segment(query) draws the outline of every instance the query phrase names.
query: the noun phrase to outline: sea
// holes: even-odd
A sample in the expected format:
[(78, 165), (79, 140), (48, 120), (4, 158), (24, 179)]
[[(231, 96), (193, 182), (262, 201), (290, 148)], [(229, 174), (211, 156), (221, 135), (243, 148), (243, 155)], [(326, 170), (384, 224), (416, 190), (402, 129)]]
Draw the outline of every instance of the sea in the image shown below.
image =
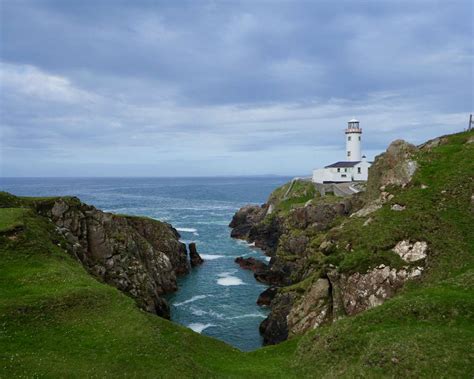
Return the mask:
[(243, 241), (231, 239), (228, 225), (237, 209), (247, 204), (262, 204), (275, 188), (289, 181), (290, 177), (270, 177), (157, 178), (0, 178), (0, 189), (21, 196), (55, 196), (70, 195), (79, 197), (83, 201), (107, 212), (145, 216), (171, 223), (179, 232), (183, 243), (195, 242), (204, 264), (193, 269), (190, 274), (179, 278), (179, 290), (168, 296), (172, 320), (199, 333), (219, 339), (244, 351), (250, 351), (258, 348), (263, 344), (258, 329), (260, 322), (268, 315), (268, 310), (255, 304), (258, 296), (267, 287), (255, 280), (251, 271), (241, 269), (233, 262), (237, 256), (254, 257), (264, 260), (268, 259), (260, 250)]

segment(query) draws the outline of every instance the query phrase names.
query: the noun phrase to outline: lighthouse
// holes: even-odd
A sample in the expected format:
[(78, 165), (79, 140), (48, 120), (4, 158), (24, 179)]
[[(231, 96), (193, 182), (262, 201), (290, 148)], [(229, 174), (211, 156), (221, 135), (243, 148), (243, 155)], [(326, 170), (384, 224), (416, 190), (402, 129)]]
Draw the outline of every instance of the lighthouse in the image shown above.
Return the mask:
[(357, 162), (361, 161), (361, 140), (362, 130), (359, 126), (359, 121), (355, 119), (351, 119), (348, 123), (348, 126), (345, 131), (346, 139), (346, 161)]
[(368, 177), (368, 170), (371, 164), (361, 153), (361, 141), (362, 129), (360, 128), (359, 121), (355, 119), (351, 119), (348, 123), (345, 133), (346, 148), (345, 155), (345, 160), (336, 162), (323, 168), (313, 170), (312, 181), (316, 183), (335, 183), (356, 182), (367, 181)]

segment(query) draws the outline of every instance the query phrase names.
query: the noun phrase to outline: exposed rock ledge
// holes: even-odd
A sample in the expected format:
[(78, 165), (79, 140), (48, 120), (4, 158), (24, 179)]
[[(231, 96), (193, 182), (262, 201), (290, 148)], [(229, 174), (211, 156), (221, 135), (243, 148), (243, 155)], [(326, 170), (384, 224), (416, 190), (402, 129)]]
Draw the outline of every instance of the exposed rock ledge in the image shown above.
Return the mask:
[(66, 242), (66, 249), (81, 262), (91, 274), (133, 297), (142, 309), (169, 318), (169, 306), (161, 295), (177, 290), (177, 275), (189, 273), (189, 264), (185, 245), (179, 241), (179, 234), (171, 225), (147, 218), (116, 215), (98, 210), (92, 206), (82, 203), (76, 198), (58, 198), (38, 202), (36, 206), (38, 213), (51, 219)]

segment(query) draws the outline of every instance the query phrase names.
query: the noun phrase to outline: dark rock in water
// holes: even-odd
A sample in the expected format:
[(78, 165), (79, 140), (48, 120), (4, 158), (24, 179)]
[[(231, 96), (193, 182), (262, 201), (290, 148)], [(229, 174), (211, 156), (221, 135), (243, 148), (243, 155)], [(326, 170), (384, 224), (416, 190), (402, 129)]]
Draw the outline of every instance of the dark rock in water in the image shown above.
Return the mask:
[(272, 312), (260, 325), (259, 330), (264, 339), (263, 344), (268, 345), (276, 344), (282, 342), (288, 338), (288, 330), (287, 317), (290, 312), (295, 299), (294, 293), (285, 293), (283, 294), (278, 294), (273, 300), (271, 304)]
[(191, 267), (195, 267), (202, 264), (204, 261), (201, 257), (197, 251), (196, 245), (194, 242), (189, 244), (189, 248), (190, 258)]
[(257, 300), (257, 304), (261, 306), (269, 306), (271, 302), (274, 298), (278, 292), (278, 288), (276, 287), (269, 287), (264, 291), (260, 294)]
[(40, 215), (47, 217), (55, 224), (58, 234), (62, 236), (68, 252), (80, 261), (87, 270), (102, 281), (115, 287), (135, 299), (140, 308), (169, 319), (169, 306), (161, 295), (177, 290), (177, 275), (189, 273), (189, 266), (185, 245), (179, 241), (179, 234), (171, 225), (148, 218), (117, 215), (101, 211), (92, 206), (83, 203), (77, 198), (65, 197), (37, 201), (34, 206)]
[(241, 268), (253, 271), (253, 272), (257, 272), (262, 271), (268, 269), (268, 265), (263, 262), (252, 257), (248, 258), (239, 257), (235, 259), (235, 263), (239, 264)]

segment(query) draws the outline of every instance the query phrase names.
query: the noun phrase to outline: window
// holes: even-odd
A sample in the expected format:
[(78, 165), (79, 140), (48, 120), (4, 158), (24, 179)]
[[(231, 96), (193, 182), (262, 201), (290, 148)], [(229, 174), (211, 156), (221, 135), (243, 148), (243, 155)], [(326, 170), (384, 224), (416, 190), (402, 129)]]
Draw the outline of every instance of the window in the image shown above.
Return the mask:
[(341, 177), (346, 178), (347, 176), (348, 175), (342, 174)]
[(351, 156), (351, 152), (349, 151), (347, 151), (347, 156), (350, 157)]
[(347, 168), (344, 168), (344, 172), (347, 172)]
[(348, 136), (348, 141), (351, 141), (351, 136)]
[(360, 137), (359, 135), (358, 140), (361, 141), (361, 136)]
[(337, 168), (337, 172), (340, 172), (340, 168)]
[(357, 171), (358, 169), (358, 174), (361, 174), (361, 167), (358, 167)]

